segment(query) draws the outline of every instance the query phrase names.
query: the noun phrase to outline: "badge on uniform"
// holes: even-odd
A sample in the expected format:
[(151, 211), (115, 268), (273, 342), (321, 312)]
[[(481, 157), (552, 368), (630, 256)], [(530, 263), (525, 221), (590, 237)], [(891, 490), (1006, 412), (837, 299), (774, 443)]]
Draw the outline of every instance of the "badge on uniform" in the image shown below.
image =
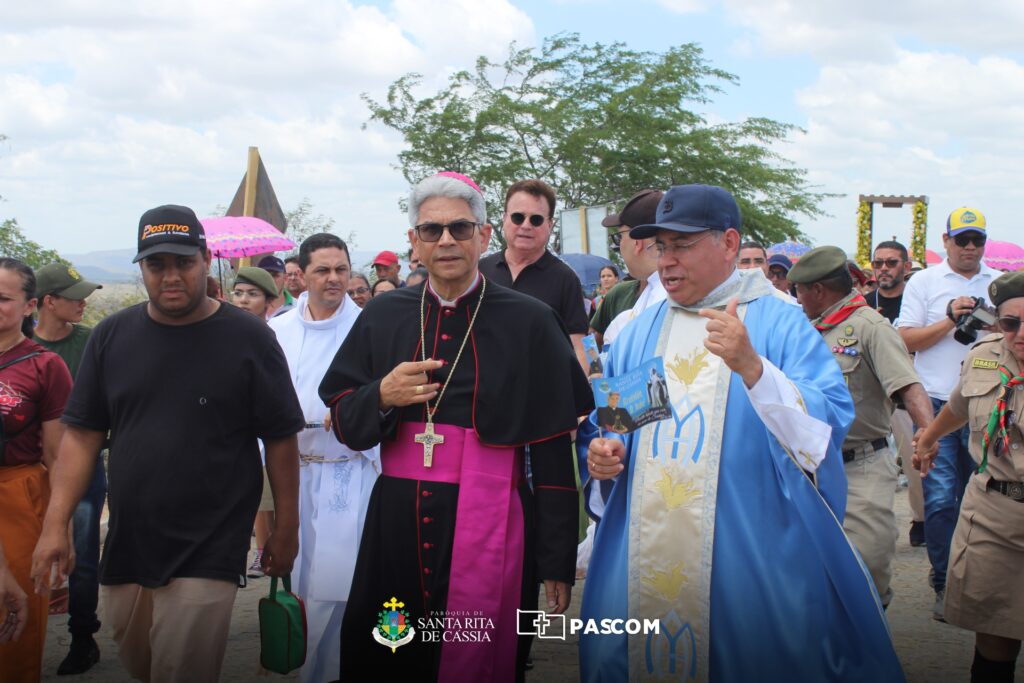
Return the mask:
[(972, 368), (995, 370), (999, 368), (999, 364), (997, 360), (992, 360), (980, 358), (975, 358), (972, 363)]
[(839, 345), (846, 347), (850, 347), (856, 345), (858, 342), (857, 338), (841, 337), (837, 339)]
[(843, 331), (845, 335), (849, 336), (854, 334), (854, 329), (853, 325), (846, 325)]

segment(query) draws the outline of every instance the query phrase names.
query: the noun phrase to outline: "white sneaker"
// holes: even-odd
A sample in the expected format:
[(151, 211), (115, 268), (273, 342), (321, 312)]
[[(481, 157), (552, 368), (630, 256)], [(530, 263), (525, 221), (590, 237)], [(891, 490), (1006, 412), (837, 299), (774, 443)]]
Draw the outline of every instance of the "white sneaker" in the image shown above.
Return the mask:
[(262, 549), (256, 549), (253, 560), (247, 571), (247, 578), (261, 578), (265, 575), (261, 565)]

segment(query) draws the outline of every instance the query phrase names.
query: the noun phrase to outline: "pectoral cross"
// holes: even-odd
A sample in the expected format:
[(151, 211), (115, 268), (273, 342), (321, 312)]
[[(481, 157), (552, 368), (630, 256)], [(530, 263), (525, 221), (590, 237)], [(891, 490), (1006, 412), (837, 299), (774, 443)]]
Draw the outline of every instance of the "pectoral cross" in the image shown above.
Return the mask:
[(414, 441), (423, 445), (424, 453), (424, 467), (428, 468), (432, 467), (433, 450), (435, 445), (439, 445), (444, 443), (445, 437), (442, 435), (435, 434), (433, 423), (427, 422), (423, 433), (415, 434)]

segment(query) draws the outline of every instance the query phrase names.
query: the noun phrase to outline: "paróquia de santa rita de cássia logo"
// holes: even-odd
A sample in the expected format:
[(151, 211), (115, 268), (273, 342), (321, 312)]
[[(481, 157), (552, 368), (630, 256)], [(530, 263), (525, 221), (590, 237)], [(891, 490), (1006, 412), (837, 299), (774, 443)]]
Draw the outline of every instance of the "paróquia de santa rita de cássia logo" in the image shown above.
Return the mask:
[(393, 654), (398, 647), (411, 643), (415, 635), (415, 630), (412, 625), (408, 612), (404, 610), (405, 602), (399, 602), (394, 595), (389, 601), (382, 603), (385, 609), (378, 613), (378, 622), (372, 632), (373, 638), (380, 644), (391, 648)]

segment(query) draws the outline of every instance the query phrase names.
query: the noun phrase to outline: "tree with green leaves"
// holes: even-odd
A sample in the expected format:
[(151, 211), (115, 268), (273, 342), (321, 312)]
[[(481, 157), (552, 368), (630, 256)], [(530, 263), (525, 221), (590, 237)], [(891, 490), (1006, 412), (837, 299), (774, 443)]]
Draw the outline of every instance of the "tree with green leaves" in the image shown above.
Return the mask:
[(17, 259), (22, 261), (34, 269), (56, 262), (71, 265), (69, 261), (61, 257), (56, 250), (45, 248), (36, 242), (26, 237), (16, 219), (9, 219), (0, 224), (0, 255)]
[(739, 83), (734, 75), (712, 67), (696, 44), (684, 44), (662, 53), (630, 50), (623, 43), (584, 45), (576, 34), (560, 34), (546, 39), (540, 48), (518, 48), (514, 42), (502, 64), (480, 56), (474, 70), (454, 73), (445, 87), (431, 96), (417, 97), (423, 77), (411, 72), (390, 85), (384, 103), (362, 94), (370, 112), (370, 120), (398, 131), (407, 143), (396, 164), (410, 185), (439, 170), (453, 170), (472, 176), (485, 191), (497, 246), (505, 244), (500, 228), (504, 191), (514, 180), (539, 177), (555, 187), (562, 206), (619, 205), (639, 189), (694, 183), (718, 184), (732, 191), (744, 212), (744, 235), (768, 243), (802, 237), (796, 218), (822, 215), (820, 203), (827, 195), (807, 184), (806, 173), (774, 151), (797, 127), (759, 116), (728, 123), (709, 123), (701, 112), (725, 86)]

